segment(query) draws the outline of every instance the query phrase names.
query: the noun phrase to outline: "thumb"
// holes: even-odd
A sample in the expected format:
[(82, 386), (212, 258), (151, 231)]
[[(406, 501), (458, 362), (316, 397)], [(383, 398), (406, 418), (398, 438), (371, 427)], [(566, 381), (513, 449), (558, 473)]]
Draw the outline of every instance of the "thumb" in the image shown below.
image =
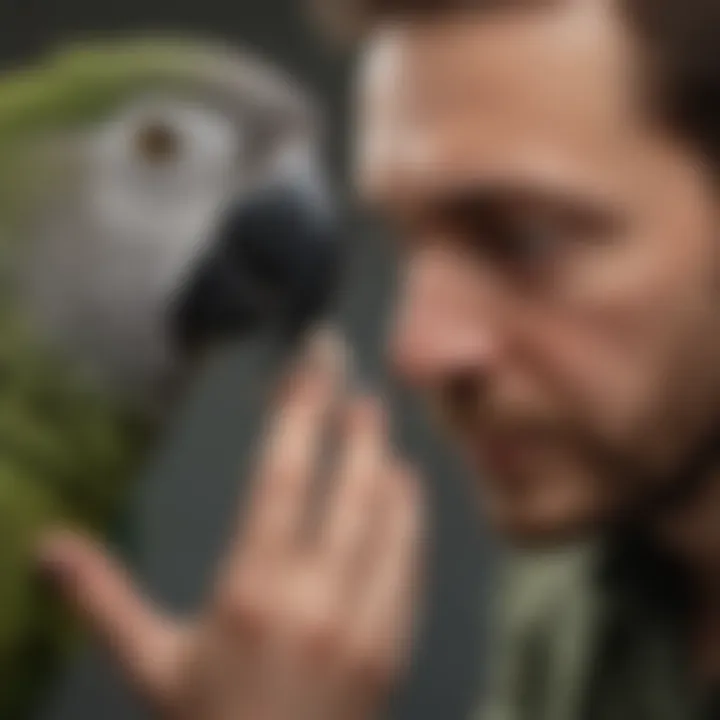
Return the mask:
[(42, 538), (38, 550), (40, 568), (47, 574), (62, 596), (94, 635), (110, 652), (132, 684), (151, 700), (163, 704), (172, 702), (175, 688), (179, 686), (179, 671), (187, 645), (187, 635), (179, 624), (158, 612), (138, 593), (126, 571), (95, 541), (77, 533), (63, 530), (51, 533)]

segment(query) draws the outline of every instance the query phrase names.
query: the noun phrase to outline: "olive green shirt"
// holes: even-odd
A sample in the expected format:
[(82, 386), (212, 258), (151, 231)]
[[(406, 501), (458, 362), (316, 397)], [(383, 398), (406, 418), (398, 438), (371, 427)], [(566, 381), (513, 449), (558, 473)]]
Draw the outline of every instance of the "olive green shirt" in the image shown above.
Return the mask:
[(485, 699), (471, 720), (720, 720), (717, 691), (695, 687), (684, 652), (688, 607), (682, 575), (643, 542), (623, 540), (513, 558), (506, 566), (504, 589), (495, 617), (499, 620), (491, 630), (497, 640), (487, 657), (492, 671)]

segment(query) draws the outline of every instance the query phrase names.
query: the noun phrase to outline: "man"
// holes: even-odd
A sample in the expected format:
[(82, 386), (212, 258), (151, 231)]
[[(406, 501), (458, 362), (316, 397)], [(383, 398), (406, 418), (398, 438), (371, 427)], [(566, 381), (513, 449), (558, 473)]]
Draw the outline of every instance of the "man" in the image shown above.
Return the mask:
[[(475, 2), (367, 0), (336, 13), (357, 28), (362, 44), (357, 181), (363, 198), (395, 225), (402, 249), (403, 280), (391, 349), (396, 367), (445, 417), (466, 456), (479, 469), (482, 507), (512, 547), (497, 642), (487, 659), (495, 675), (478, 718), (596, 720), (718, 717), (717, 689), (720, 684), (720, 471), (717, 466), (720, 401), (720, 279), (718, 174), (720, 159), (720, 7), (704, 0), (479, 0)], [(350, 400), (336, 495), (313, 542), (293, 537), (322, 416), (332, 404), (333, 351), (326, 339), (322, 372), (313, 362), (283, 394), (277, 427), (264, 454), (248, 528), (225, 571), (207, 619), (183, 633), (150, 615), (99, 553), (77, 538), (49, 538), (45, 556), (72, 600), (112, 645), (135, 681), (174, 718), (377, 718), (384, 695), (405, 666), (417, 582), (422, 513), (413, 476), (383, 443), (382, 414), (374, 402)]]

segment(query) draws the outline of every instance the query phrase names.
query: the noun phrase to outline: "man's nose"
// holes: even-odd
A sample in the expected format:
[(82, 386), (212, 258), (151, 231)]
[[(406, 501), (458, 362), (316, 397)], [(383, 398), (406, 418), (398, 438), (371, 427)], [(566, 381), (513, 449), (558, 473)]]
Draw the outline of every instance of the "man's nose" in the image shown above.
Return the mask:
[(459, 258), (448, 257), (440, 253), (428, 252), (424, 257), (415, 259), (405, 268), (389, 343), (390, 361), (396, 373), (405, 381), (413, 385), (422, 386), (458, 373), (484, 374), (490, 371), (492, 366), (499, 359), (500, 343), (494, 320), (491, 306), (479, 288), (480, 281)]

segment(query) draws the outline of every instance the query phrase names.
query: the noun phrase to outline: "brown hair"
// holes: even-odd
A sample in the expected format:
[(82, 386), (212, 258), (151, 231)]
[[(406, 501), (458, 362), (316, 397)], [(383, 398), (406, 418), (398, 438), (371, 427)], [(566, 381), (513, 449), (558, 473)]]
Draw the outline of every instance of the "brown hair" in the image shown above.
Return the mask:
[[(679, 132), (720, 170), (720, 0), (614, 0), (641, 43), (651, 71), (648, 75), (653, 107), (675, 132)], [(471, 9), (493, 9), (513, 7), (536, 7), (548, 4), (548, 0), (315, 0), (327, 25), (342, 37), (356, 37), (378, 20), (409, 19)]]
[(617, 0), (635, 32), (644, 44), (652, 72), (649, 74), (653, 99), (661, 116), (674, 130), (678, 131), (720, 169), (720, 9), (718, 0)]

